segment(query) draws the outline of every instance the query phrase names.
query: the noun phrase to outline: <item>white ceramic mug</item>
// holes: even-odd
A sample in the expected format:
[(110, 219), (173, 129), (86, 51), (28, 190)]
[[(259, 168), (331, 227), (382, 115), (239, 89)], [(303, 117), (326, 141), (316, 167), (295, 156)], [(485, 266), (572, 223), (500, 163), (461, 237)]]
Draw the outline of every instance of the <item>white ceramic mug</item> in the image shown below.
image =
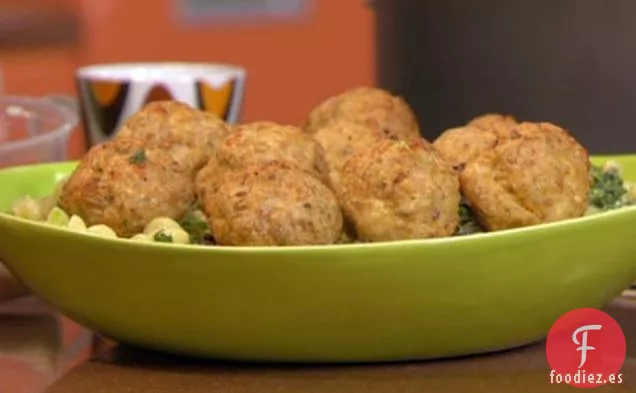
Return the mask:
[(81, 68), (77, 71), (76, 81), (87, 143), (91, 146), (112, 138), (125, 121), (148, 102), (171, 99), (186, 103), (196, 108), (214, 113), (230, 124), (238, 122), (241, 115), (245, 88), (246, 72), (242, 67), (224, 64), (210, 63), (119, 63), (113, 64), (94, 65)]

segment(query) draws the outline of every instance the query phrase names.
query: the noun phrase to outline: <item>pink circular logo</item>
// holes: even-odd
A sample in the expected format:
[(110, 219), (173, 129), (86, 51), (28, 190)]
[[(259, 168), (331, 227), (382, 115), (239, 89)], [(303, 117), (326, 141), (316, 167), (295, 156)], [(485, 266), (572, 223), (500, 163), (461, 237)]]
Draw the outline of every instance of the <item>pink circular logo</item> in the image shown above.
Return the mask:
[(623, 377), (620, 372), (626, 357), (626, 340), (621, 327), (611, 316), (604, 312), (596, 309), (586, 308), (571, 311), (560, 317), (552, 327), (547, 338), (546, 349), (547, 359), (551, 369), (549, 382), (557, 384), (567, 384), (581, 388), (589, 388), (609, 384), (619, 384), (623, 382)]

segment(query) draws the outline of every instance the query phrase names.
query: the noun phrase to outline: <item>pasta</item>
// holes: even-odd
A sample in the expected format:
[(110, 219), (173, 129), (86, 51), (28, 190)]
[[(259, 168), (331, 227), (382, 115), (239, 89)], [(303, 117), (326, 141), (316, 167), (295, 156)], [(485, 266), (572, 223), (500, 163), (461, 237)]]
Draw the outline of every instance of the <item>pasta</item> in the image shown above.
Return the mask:
[(18, 217), (23, 218), (29, 220), (39, 221), (45, 218), (39, 202), (30, 196), (23, 196), (16, 200), (12, 205), (11, 210), (12, 214)]
[(190, 235), (175, 221), (166, 217), (161, 217), (153, 219), (144, 230), (144, 234), (148, 236), (153, 240), (157, 242), (188, 244), (190, 243)]
[[(118, 238), (114, 230), (107, 225), (99, 224), (88, 227), (84, 220), (78, 215), (69, 216), (64, 210), (54, 204), (53, 206), (50, 205), (52, 200), (56, 200), (56, 196), (45, 197), (47, 198), (36, 199), (30, 196), (24, 196), (16, 200), (11, 207), (11, 213), (17, 217), (33, 221), (43, 222), (47, 224), (77, 232), (85, 233), (106, 238)], [(151, 221), (146, 227), (143, 232), (132, 236), (130, 240), (141, 242), (161, 242), (166, 243), (191, 244), (190, 234), (177, 222), (167, 217), (158, 217)]]
[(87, 226), (82, 218), (76, 215), (73, 215), (69, 220), (67, 226), (67, 228), (71, 230), (80, 232), (84, 232), (87, 230)]
[(69, 218), (68, 214), (58, 207), (54, 207), (47, 215), (46, 223), (49, 224), (60, 227), (67, 227), (69, 223)]
[(56, 184), (56, 186), (52, 194), (40, 199), (39, 202), (41, 206), (44, 215), (48, 215), (57, 205), (58, 199), (64, 185), (69, 176), (65, 176), (60, 180)]
[(94, 235), (107, 238), (119, 238), (116, 234), (111, 228), (107, 226), (102, 224), (98, 224), (90, 227), (86, 230), (86, 233), (93, 235)]
[(131, 237), (130, 240), (134, 241), (145, 242), (151, 242), (153, 241), (152, 237), (142, 233), (138, 234), (137, 234)]

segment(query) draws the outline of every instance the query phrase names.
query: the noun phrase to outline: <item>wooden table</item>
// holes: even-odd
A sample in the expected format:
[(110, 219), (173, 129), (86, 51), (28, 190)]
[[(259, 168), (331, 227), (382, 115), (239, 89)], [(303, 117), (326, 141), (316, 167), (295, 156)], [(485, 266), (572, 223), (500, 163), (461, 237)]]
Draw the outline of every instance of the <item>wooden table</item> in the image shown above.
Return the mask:
[[(564, 385), (551, 385), (543, 344), (538, 344), (520, 349), (492, 355), (432, 362), (416, 362), (360, 366), (311, 366), (234, 364), (186, 359), (106, 344), (87, 362), (87, 354), (95, 349), (86, 338), (86, 331), (52, 313), (36, 313), (30, 316), (8, 311), (0, 303), (0, 393), (153, 393), (207, 393), (222, 392), (241, 393), (245, 392), (274, 393), (300, 392), (304, 393), (409, 392), (425, 393), (486, 392), (534, 393), (547, 392), (573, 392), (572, 388)], [(628, 358), (623, 368), (624, 384), (601, 387), (598, 392), (634, 392), (636, 388), (636, 299), (624, 297), (617, 300), (606, 310), (617, 319), (625, 331), (628, 344)], [(22, 312), (38, 305), (32, 300), (31, 306), (23, 306)]]

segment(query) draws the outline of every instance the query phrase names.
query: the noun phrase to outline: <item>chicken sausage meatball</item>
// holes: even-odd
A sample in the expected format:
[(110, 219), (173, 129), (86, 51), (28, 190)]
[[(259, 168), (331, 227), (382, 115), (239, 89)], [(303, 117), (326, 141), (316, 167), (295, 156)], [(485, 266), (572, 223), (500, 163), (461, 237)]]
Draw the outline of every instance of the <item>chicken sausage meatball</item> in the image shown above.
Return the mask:
[(438, 155), (430, 145), (419, 139), (409, 142), (386, 139), (377, 142), (350, 158), (344, 167), (342, 173), (339, 196), (346, 216), (353, 224), (360, 240), (367, 241), (389, 241), (407, 239), (439, 237), (452, 235), (458, 226), (459, 220), (458, 208), (460, 200), (459, 180), (456, 174)]
[(128, 237), (140, 232), (155, 217), (181, 218), (188, 210), (194, 199), (193, 184), (190, 176), (185, 176), (182, 168), (169, 153), (161, 150), (140, 148), (134, 140), (129, 140), (125, 147), (111, 142), (95, 146), (89, 151), (64, 185), (59, 198), (60, 207), (70, 215), (75, 214), (81, 217), (89, 225), (103, 224), (109, 226), (121, 237)]
[(433, 145), (436, 150), (447, 162), (451, 167), (458, 171), (462, 170), (466, 163), (476, 158), (482, 153), (491, 150), (498, 142), (498, 137), (494, 131), (481, 129), (476, 127), (468, 126), (453, 128), (445, 131), (434, 141)]
[(541, 122), (537, 123), (529, 122), (522, 122), (511, 129), (508, 135), (508, 139), (515, 139), (521, 136), (527, 136), (538, 135), (542, 136), (551, 142), (554, 146), (575, 146), (572, 150), (575, 154), (579, 155), (581, 159), (585, 159), (589, 166), (589, 154), (585, 148), (581, 145), (564, 129), (554, 124), (547, 122)]
[(181, 156), (184, 165), (190, 167), (193, 172), (203, 166), (215, 152), (221, 140), (229, 134), (230, 128), (223, 120), (211, 113), (197, 110), (184, 103), (176, 101), (159, 101), (150, 103), (126, 121), (124, 125), (119, 131), (115, 139), (116, 143), (122, 138), (135, 138), (145, 140), (144, 144), (149, 148), (172, 149), (187, 148), (187, 153)]
[(216, 155), (216, 160), (219, 165), (232, 169), (241, 168), (247, 164), (264, 163), (276, 161), (285, 163), (295, 166), (299, 169), (317, 177), (321, 177), (324, 163), (320, 146), (309, 136), (304, 133), (300, 128), (288, 125), (282, 125), (271, 122), (255, 122), (236, 126), (231, 134), (222, 141)]
[(511, 129), (518, 125), (518, 123), (514, 117), (506, 115), (496, 114), (485, 114), (471, 120), (467, 125), (473, 127), (488, 131), (494, 132), (499, 137), (507, 138)]
[(399, 138), (407, 140), (420, 137), (420, 129), (415, 115), (407, 103), (401, 98), (379, 88), (359, 87), (330, 98), (318, 105), (310, 114), (305, 128), (308, 133), (315, 133), (333, 120), (347, 120), (381, 129), (387, 137)]
[(384, 134), (379, 128), (360, 124), (344, 120), (338, 120), (330, 123), (318, 130), (313, 136), (323, 149), (325, 159), (328, 169), (328, 177), (329, 183), (332, 188), (336, 188), (339, 181), (341, 171), (347, 160), (353, 155), (379, 140), (384, 139)]
[(195, 195), (198, 202), (200, 204), (204, 202), (208, 190), (218, 187), (218, 183), (224, 173), (227, 169), (218, 166), (215, 160), (211, 159), (201, 170), (199, 170), (195, 177), (194, 185)]
[(563, 129), (550, 123), (523, 123), (513, 129), (510, 138), (500, 141), (498, 145), (491, 150), (480, 155), (476, 160), (468, 162), (460, 176), (463, 193), (482, 224), (488, 229), (493, 231), (533, 225), (543, 223), (579, 217), (585, 214), (588, 204), (590, 184), (589, 179), (590, 164), (587, 151)]
[(217, 242), (222, 245), (245, 246), (280, 246), (333, 244), (339, 239), (342, 232), (343, 222), (341, 211), (334, 194), (322, 183), (314, 177), (288, 164), (273, 162), (250, 165), (242, 170), (224, 172), (216, 188), (207, 193), (203, 202), (203, 208), (209, 219), (210, 226)]
[(262, 164), (275, 161), (292, 165), (322, 180), (327, 172), (322, 150), (319, 144), (299, 128), (294, 126), (282, 125), (271, 122), (254, 122), (233, 127), (233, 132), (221, 142), (215, 156), (198, 174), (196, 178), (196, 189), (199, 197), (214, 185), (220, 171), (241, 169), (250, 164)]

